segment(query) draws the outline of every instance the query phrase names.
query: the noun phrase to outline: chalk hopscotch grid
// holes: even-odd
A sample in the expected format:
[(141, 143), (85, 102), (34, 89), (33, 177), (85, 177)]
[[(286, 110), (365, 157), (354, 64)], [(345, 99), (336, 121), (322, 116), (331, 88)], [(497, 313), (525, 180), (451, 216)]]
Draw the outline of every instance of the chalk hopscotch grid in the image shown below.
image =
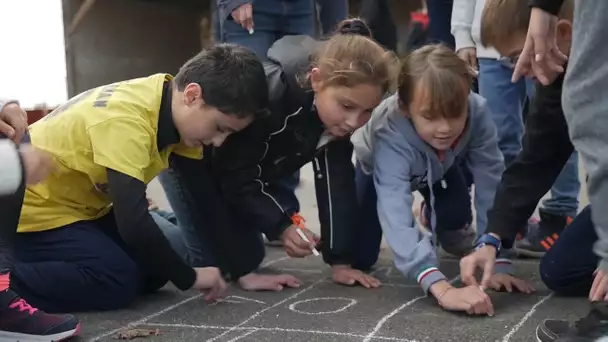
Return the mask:
[[(128, 323), (126, 326), (107, 332), (92, 339), (91, 341), (96, 341), (125, 329), (140, 326), (184, 328), (197, 329), (209, 329), (226, 330), (222, 333), (206, 341), (212, 342), (234, 331), (239, 331), (244, 333), (229, 340), (228, 342), (234, 342), (259, 331), (305, 333), (320, 335), (329, 335), (362, 338), (363, 342), (382, 341), (416, 342), (416, 340), (412, 340), (394, 337), (377, 336), (377, 334), (382, 328), (386, 322), (403, 310), (420, 300), (426, 297), (426, 295), (418, 296), (403, 304), (380, 319), (372, 331), (366, 335), (342, 332), (298, 329), (273, 327), (273, 328), (250, 326), (246, 326), (246, 323), (256, 318), (265, 312), (286, 303), (304, 293), (309, 291), (319, 284), (331, 282), (324, 276), (305, 288), (292, 295), (278, 302), (255, 313), (237, 325), (229, 326), (207, 325), (171, 324), (157, 323), (148, 323), (150, 320), (189, 302), (202, 297), (204, 294), (195, 295), (139, 320)], [(541, 298), (502, 339), (502, 342), (508, 342), (511, 338), (535, 312), (537, 308), (552, 297), (552, 293)], [(289, 257), (282, 257), (263, 264), (262, 267), (266, 267), (284, 260), (289, 259)], [(405, 284), (388, 283), (384, 282), (383, 285), (402, 287), (414, 287), (413, 285)], [(450, 280), (451, 284), (461, 279), (458, 276)], [(340, 310), (341, 311), (350, 307), (353, 303)]]

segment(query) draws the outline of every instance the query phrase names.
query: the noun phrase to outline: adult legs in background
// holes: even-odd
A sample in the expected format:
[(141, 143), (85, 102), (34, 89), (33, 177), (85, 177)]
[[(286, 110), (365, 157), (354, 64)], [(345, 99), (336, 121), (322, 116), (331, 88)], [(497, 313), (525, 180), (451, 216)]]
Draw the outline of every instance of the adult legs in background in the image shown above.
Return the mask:
[(454, 38), (451, 34), (451, 19), (453, 0), (427, 0), (427, 9), (430, 20), (429, 27), (429, 43), (443, 43), (449, 46), (453, 49), (455, 46)]
[(377, 262), (380, 251), (382, 236), (383, 235), (377, 212), (377, 196), (374, 184), (373, 175), (366, 175), (361, 168), (358, 162), (355, 170), (356, 176), (357, 197), (361, 214), (361, 222), (355, 228), (353, 233), (354, 239), (354, 251), (352, 267), (363, 271), (368, 271)]
[(522, 79), (516, 83), (511, 83), (511, 76), (514, 70), (502, 62), (496, 60), (482, 58), (478, 60), (479, 66), (479, 75), (478, 79), (479, 87), (479, 94), (486, 98), (488, 107), (498, 130), (499, 147), (504, 156), (505, 164), (509, 165), (515, 157), (519, 154), (524, 130), (524, 125), (522, 115), (526, 99), (528, 97), (526, 81)]
[(324, 35), (328, 35), (332, 33), (335, 29), (337, 24), (348, 17), (349, 5), (347, 0), (316, 0), (319, 7), (318, 13), (322, 31), (321, 34)]
[(397, 35), (396, 26), (392, 18), (387, 1), (388, 0), (362, 0), (360, 15), (368, 24), (375, 40), (386, 48), (393, 51), (397, 52)]
[[(472, 215), (470, 189), (470, 178), (462, 161), (457, 158), (454, 163), (445, 174), (442, 180), (432, 185), (432, 196), (429, 187), (420, 190), (425, 202), (425, 209), (422, 214), (426, 216), (427, 221), (431, 223), (431, 229), (434, 231), (441, 246), (446, 252), (458, 256), (463, 256), (470, 251), (476, 238), (476, 233), (471, 225), (472, 221)], [(435, 218), (435, 224), (433, 227), (432, 210), (434, 210)]]

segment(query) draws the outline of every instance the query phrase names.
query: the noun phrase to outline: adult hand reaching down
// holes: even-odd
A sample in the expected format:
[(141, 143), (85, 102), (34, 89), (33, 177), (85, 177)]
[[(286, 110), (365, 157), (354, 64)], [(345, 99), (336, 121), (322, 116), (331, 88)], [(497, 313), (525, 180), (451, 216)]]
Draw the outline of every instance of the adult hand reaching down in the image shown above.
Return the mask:
[(557, 74), (564, 71), (563, 65), (567, 60), (567, 56), (561, 52), (557, 45), (555, 34), (558, 17), (539, 8), (532, 8), (531, 13), (528, 31), (524, 47), (517, 61), (512, 78), (512, 82), (517, 82), (521, 77), (525, 76), (536, 77), (540, 83), (546, 86), (556, 78)]
[(595, 271), (594, 279), (589, 295), (589, 299), (591, 302), (598, 301), (608, 301), (608, 275), (603, 271), (599, 269)]
[(27, 116), (27, 112), (21, 108), (19, 104), (15, 102), (10, 102), (2, 106), (2, 102), (0, 100), (0, 133), (6, 136), (16, 144), (19, 145), (28, 128)]
[(212, 301), (222, 297), (227, 287), (226, 283), (222, 277), (220, 269), (216, 267), (205, 267), (201, 268), (195, 268), (196, 278), (195, 282), (192, 288), (201, 291), (207, 291), (205, 296), (205, 300)]
[(458, 50), (457, 53), (460, 59), (467, 63), (476, 74), (478, 71), (477, 52), (475, 47), (466, 47)]
[(496, 261), (496, 248), (490, 245), (486, 245), (480, 248), (479, 248), (470, 254), (464, 257), (460, 261), (460, 275), (463, 283), (467, 285), (476, 286), (480, 285), (475, 277), (475, 272), (478, 268), (483, 270), (481, 285), (484, 288), (489, 288), (491, 278), (493, 274)]
[(254, 24), (253, 17), (253, 10), (252, 3), (245, 3), (234, 10), (231, 14), (235, 22), (242, 26), (245, 29), (251, 33), (253, 33)]

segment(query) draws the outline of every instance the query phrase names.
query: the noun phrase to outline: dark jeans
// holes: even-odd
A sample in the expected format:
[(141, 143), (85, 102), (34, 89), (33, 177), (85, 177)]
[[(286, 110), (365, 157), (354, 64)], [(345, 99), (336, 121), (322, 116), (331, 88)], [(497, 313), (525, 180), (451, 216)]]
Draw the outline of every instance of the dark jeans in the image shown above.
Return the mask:
[(349, 5), (348, 0), (316, 0), (318, 7), (319, 7), (318, 12), (319, 21), (321, 25), (322, 35), (328, 35), (332, 33), (335, 29), (337, 24), (348, 17), (348, 10)]
[(576, 217), (570, 225), (566, 228), (541, 260), (540, 265), (540, 271), (541, 277), (546, 286), (558, 294), (566, 296), (588, 296), (594, 278), (593, 274), (600, 260), (593, 251), (593, 245), (598, 239), (591, 217), (591, 207), (587, 205)]
[(385, 48), (397, 52), (397, 29), (392, 17), (387, 0), (363, 0), (361, 4), (360, 13), (359, 15), (368, 23), (373, 34), (374, 39)]
[(249, 32), (234, 21), (232, 17), (225, 18), (221, 18), (222, 37), (225, 42), (238, 44), (246, 47), (252, 50), (261, 58), (266, 58), (267, 52), (270, 46), (277, 40), (286, 35), (307, 35), (314, 37), (315, 33), (314, 20), (315, 20), (314, 3), (312, 0), (258, 0), (253, 5), (253, 10), (254, 34), (249, 34)]
[[(448, 186), (444, 189), (439, 181), (433, 185), (433, 193), (435, 198), (436, 222), (436, 227), (431, 227), (435, 230), (457, 230), (472, 222), (471, 199), (469, 189), (472, 179), (458, 160), (446, 173), (443, 178)], [(356, 168), (356, 177), (357, 195), (362, 216), (361, 224), (356, 227), (358, 231), (355, 232), (355, 251), (353, 267), (363, 270), (369, 269), (377, 262), (382, 236), (382, 231), (377, 212), (377, 196), (373, 180), (373, 176), (364, 174), (358, 162)], [(430, 192), (428, 188), (419, 190), (427, 204), (425, 214), (430, 223), (431, 212), (430, 207)], [(406, 226), (412, 223), (404, 222)]]
[(453, 49), (455, 46), (454, 38), (451, 33), (451, 20), (453, 0), (427, 0), (427, 8), (430, 21), (429, 24), (429, 43), (441, 43), (445, 44)]

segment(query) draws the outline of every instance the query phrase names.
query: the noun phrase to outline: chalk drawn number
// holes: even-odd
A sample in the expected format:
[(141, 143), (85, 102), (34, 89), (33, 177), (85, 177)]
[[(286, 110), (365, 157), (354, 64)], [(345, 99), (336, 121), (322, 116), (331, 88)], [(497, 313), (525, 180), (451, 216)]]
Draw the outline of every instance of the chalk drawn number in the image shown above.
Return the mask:
[[(357, 303), (357, 301), (353, 299), (341, 297), (323, 297), (321, 298), (314, 298), (300, 301), (292, 303), (289, 307), (290, 310), (299, 313), (309, 315), (315, 315), (330, 314), (335, 313), (342, 312), (346, 310)], [(320, 311), (316, 312), (310, 311), (306, 311), (296, 308), (301, 304), (310, 302), (314, 302), (316, 301), (329, 301), (344, 302), (346, 303), (334, 310), (328, 311)]]

